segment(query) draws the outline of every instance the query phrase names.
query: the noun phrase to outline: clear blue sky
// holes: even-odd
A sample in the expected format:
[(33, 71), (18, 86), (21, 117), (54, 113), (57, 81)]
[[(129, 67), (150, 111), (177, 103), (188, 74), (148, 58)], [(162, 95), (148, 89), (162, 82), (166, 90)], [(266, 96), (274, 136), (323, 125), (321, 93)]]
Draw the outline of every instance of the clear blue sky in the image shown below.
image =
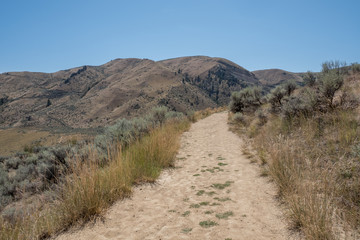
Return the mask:
[(278, 68), (296, 72), (309, 70), (318, 71), (322, 62), (328, 60), (342, 60), (348, 63), (360, 62), (360, 0), (326, 0), (218, 0), (142, 0), (97, 0), (2, 0), (0, 8), (0, 72), (17, 71), (32, 71), (51, 72), (83, 65), (100, 65), (116, 58), (146, 58), (157, 60), (183, 56), (202, 55), (226, 58), (250, 70)]

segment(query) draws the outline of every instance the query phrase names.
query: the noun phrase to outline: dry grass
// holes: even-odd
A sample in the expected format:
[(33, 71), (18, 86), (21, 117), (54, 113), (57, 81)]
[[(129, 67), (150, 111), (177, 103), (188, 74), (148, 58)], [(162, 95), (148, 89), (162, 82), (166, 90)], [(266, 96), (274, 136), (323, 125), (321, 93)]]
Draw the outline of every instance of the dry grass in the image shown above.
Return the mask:
[(90, 137), (83, 134), (77, 133), (52, 133), (48, 131), (40, 129), (32, 128), (10, 128), (8, 129), (0, 129), (0, 156), (5, 155), (3, 156), (14, 154), (14, 153), (23, 151), (25, 147), (30, 147), (33, 145), (44, 145), (48, 146), (55, 145), (61, 143), (74, 142)]
[(340, 235), (347, 231), (354, 232), (360, 227), (360, 152), (353, 150), (359, 147), (360, 133), (359, 123), (355, 120), (356, 114), (349, 110), (338, 110), (325, 114), (319, 114), (311, 118), (300, 118), (290, 121), (275, 117), (266, 125), (257, 129), (257, 133), (253, 137), (253, 145), (262, 158), (267, 160), (261, 162), (277, 185), (279, 190), (279, 195), (287, 204), (293, 228), (302, 230), (307, 239), (338, 239)]
[[(229, 114), (230, 129), (248, 140), (251, 145), (256, 152), (262, 176), (269, 175), (278, 187), (279, 197), (286, 203), (289, 218), (293, 228), (301, 231), (307, 239), (315, 240), (326, 239), (359, 239), (360, 233), (360, 119), (360, 108), (352, 97), (360, 95), (359, 74), (348, 76), (343, 87), (338, 93), (339, 97), (334, 99), (340, 103), (340, 96), (348, 97), (339, 107), (323, 112), (314, 112), (308, 117), (299, 116), (287, 119), (275, 114), (268, 114), (268, 122), (261, 125), (254, 113), (244, 114), (245, 121), (237, 124), (231, 121), (233, 116)], [(245, 149), (243, 153), (250, 157), (252, 151)], [(263, 105), (262, 109), (265, 113), (270, 106)]]
[(111, 160), (108, 166), (100, 167), (97, 163), (97, 155), (93, 150), (89, 161), (83, 162), (79, 160), (75, 159), (72, 167), (74, 174), (68, 175), (64, 181), (58, 187), (56, 200), (51, 203), (47, 203), (43, 208), (36, 211), (21, 218), (17, 219), (10, 223), (0, 219), (0, 239), (40, 239), (51, 236), (64, 229), (76, 223), (87, 221), (97, 216), (102, 213), (115, 201), (129, 195), (131, 191), (131, 184), (145, 182), (154, 182), (164, 167), (170, 167), (174, 165), (175, 156), (179, 146), (179, 137), (181, 133), (188, 129), (190, 125), (188, 121), (175, 121), (163, 125), (162, 127), (154, 130), (147, 136), (136, 142), (124, 150), (120, 149), (115, 149), (110, 157)]

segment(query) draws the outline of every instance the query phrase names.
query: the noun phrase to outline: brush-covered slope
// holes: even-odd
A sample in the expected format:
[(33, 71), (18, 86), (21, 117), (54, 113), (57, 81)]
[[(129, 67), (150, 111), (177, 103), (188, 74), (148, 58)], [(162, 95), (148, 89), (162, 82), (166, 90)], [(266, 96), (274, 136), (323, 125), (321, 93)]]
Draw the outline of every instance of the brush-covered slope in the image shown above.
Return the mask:
[(220, 58), (214, 58), (203, 56), (195, 56), (193, 57), (184, 57), (171, 59), (160, 61), (160, 63), (176, 72), (184, 75), (185, 81), (194, 85), (205, 91), (209, 97), (219, 104), (226, 104), (228, 103), (231, 92), (239, 90), (247, 86), (259, 85), (260, 83), (254, 74), (234, 63), (226, 59)]
[(290, 80), (294, 80), (298, 83), (303, 83), (303, 79), (301, 76), (301, 74), (289, 72), (284, 70), (278, 69), (268, 69), (264, 70), (260, 70), (251, 72), (258, 78), (262, 85), (270, 87), (272, 87)]
[(156, 62), (148, 59), (117, 59), (100, 66), (85, 66), (52, 73), (14, 72), (0, 74), (0, 127), (23, 126), (34, 126), (49, 127), (58, 126), (79, 128), (103, 126), (121, 117), (132, 117), (144, 114), (155, 105), (164, 105), (173, 110), (185, 112), (192, 109), (196, 110), (228, 103), (231, 92), (249, 85), (260, 84), (254, 74), (227, 60), (219, 58), (201, 57), (185, 57)]

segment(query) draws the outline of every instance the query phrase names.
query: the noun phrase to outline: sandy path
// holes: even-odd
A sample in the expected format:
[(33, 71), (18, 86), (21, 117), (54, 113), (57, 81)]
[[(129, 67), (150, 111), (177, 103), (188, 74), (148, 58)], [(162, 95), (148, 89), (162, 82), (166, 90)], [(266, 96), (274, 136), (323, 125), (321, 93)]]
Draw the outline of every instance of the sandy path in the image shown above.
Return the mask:
[[(227, 121), (227, 113), (217, 113), (192, 125), (191, 129), (183, 135), (176, 169), (164, 171), (156, 184), (143, 185), (134, 189), (133, 198), (120, 201), (111, 208), (105, 216), (105, 220), (89, 225), (78, 231), (71, 231), (58, 237), (58, 239), (90, 240), (121, 239), (253, 239), (289, 239), (288, 231), (281, 217), (281, 212), (274, 199), (275, 193), (273, 186), (268, 183), (266, 179), (259, 177), (259, 170), (247, 160), (241, 152), (243, 141), (228, 130)], [(202, 227), (199, 223), (206, 220), (215, 221), (218, 225), (206, 228)], [(220, 219), (215, 215), (227, 212), (233, 215)], [(218, 186), (225, 189), (219, 189), (211, 184), (226, 184)]]

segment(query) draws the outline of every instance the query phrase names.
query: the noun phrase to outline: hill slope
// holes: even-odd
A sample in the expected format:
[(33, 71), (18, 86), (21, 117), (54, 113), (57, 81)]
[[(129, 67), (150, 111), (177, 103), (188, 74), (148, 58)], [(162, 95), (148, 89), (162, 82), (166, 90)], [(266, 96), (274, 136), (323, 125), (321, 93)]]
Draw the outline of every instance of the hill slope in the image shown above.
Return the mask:
[(249, 85), (256, 85), (260, 83), (253, 73), (225, 59), (197, 56), (171, 59), (157, 62), (146, 59), (117, 59), (100, 66), (84, 66), (53, 73), (13, 72), (0, 74), (0, 127), (25, 126), (55, 126), (79, 128), (103, 126), (112, 122), (120, 117), (134, 117), (145, 113), (152, 107), (159, 104), (167, 106), (174, 110), (186, 112), (191, 109), (196, 110), (227, 103), (231, 92)]
[(290, 80), (294, 80), (298, 83), (302, 83), (303, 81), (302, 77), (298, 73), (294, 73), (286, 71), (279, 69), (268, 69), (264, 70), (260, 70), (251, 72), (258, 78), (262, 85), (272, 87)]

